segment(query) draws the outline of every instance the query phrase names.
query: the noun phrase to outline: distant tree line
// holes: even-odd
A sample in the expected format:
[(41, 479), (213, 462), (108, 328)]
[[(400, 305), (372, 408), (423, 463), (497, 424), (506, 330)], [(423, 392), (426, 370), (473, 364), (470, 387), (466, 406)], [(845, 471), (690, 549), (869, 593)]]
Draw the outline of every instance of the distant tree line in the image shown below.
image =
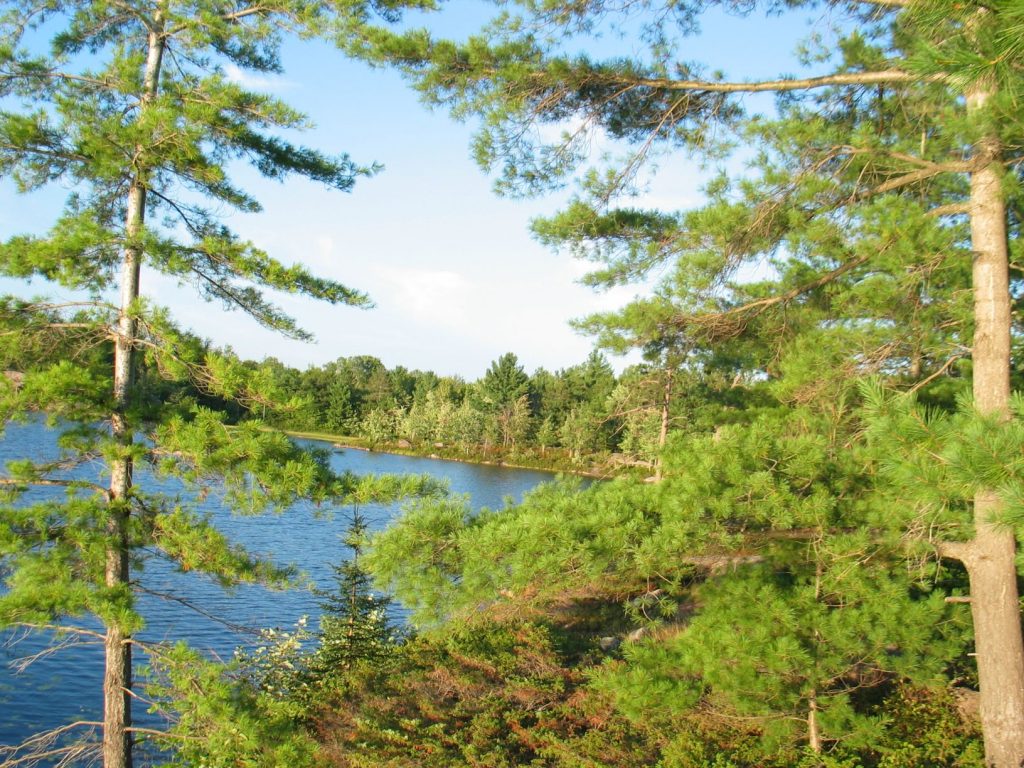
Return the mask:
[(513, 352), (495, 359), (481, 377), (475, 381), (397, 366), (389, 369), (378, 358), (366, 355), (344, 358), (298, 371), (273, 358), (249, 365), (255, 378), (264, 380), (288, 407), (269, 409), (261, 403), (252, 403), (247, 414), (280, 428), (362, 438), (373, 447), (401, 443), (406, 447), (433, 450), (449, 449), (472, 454), (563, 458), (578, 465), (595, 456), (613, 456), (620, 463), (654, 466), (669, 425), (693, 419), (692, 404), (706, 401), (706, 376), (693, 376), (689, 387), (682, 382), (680, 370), (652, 363), (635, 364), (617, 376), (605, 356), (594, 350), (584, 362), (552, 372), (540, 367), (529, 375)]

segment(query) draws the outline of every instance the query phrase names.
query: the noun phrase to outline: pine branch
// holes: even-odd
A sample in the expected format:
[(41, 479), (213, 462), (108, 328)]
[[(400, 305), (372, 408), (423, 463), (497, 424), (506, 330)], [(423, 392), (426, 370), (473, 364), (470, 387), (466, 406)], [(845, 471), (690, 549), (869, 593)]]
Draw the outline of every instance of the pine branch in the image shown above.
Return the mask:
[(951, 203), (928, 210), (926, 215), (934, 217), (953, 215), (964, 215), (970, 213), (970, 206), (966, 203)]
[(967, 351), (950, 356), (943, 364), (940, 368), (921, 381), (915, 384), (908, 392), (915, 392), (926, 386), (937, 378), (943, 375), (958, 361), (966, 357), (970, 353)]
[(940, 557), (944, 558), (953, 559), (965, 564), (969, 563), (972, 559), (974, 555), (974, 547), (972, 542), (948, 541), (935, 542), (935, 548)]
[(910, 72), (897, 69), (864, 72), (840, 73), (808, 78), (786, 78), (774, 80), (742, 82), (725, 82), (698, 80), (675, 80), (668, 78), (629, 78), (616, 75), (607, 77), (607, 82), (672, 91), (687, 91), (709, 93), (739, 93), (784, 92), (800, 90), (811, 90), (826, 87), (848, 85), (875, 85), (892, 83), (945, 82), (945, 75), (934, 75), (923, 78)]
[(813, 280), (778, 295), (753, 301), (721, 312), (678, 318), (672, 323), (677, 327), (684, 327), (694, 325), (711, 328), (712, 333), (719, 338), (729, 338), (741, 332), (749, 320), (758, 317), (772, 307), (790, 302), (809, 292), (827, 285), (843, 275), (868, 262), (875, 254), (866, 254), (850, 260)]
[(861, 192), (856, 195), (854, 199), (861, 200), (895, 191), (912, 184), (929, 179), (941, 174), (950, 172), (959, 173), (968, 173), (978, 169), (979, 164), (975, 162), (950, 162), (937, 164), (904, 174), (889, 180), (875, 187)]

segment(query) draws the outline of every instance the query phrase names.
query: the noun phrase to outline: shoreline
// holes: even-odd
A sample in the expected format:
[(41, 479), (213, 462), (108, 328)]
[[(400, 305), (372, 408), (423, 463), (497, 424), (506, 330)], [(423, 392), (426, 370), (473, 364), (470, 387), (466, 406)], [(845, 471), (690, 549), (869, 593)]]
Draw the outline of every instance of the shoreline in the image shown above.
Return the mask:
[(484, 466), (542, 472), (555, 475), (562, 474), (605, 480), (621, 476), (616, 474), (584, 469), (574, 469), (513, 463), (501, 460), (476, 459), (442, 456), (435, 453), (426, 453), (410, 449), (403, 449), (396, 446), (388, 446), (384, 448), (374, 448), (358, 444), (358, 439), (347, 436), (282, 429), (283, 432), (291, 437), (327, 443), (332, 447), (341, 450), (354, 450), (371, 453), (378, 453)]

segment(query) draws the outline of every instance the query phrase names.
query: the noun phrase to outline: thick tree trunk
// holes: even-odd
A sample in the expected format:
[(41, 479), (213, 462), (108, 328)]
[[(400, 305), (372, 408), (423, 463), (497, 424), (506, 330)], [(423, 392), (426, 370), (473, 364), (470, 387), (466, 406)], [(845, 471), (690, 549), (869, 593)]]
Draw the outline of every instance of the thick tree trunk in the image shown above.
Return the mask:
[(130, 691), (132, 658), (130, 638), (117, 624), (107, 627), (105, 642), (104, 705), (104, 735), (102, 748), (104, 768), (131, 768), (132, 763), (131, 712)]
[[(134, 318), (135, 304), (138, 299), (142, 250), (138, 240), (144, 226), (146, 199), (145, 181), (136, 168), (128, 196), (125, 229), (126, 243), (122, 263), (120, 307), (114, 351), (112, 435), (125, 448), (125, 454), (112, 462), (109, 495), (108, 546), (106, 554), (105, 583), (110, 589), (128, 588), (130, 577), (129, 551), (130, 494), (132, 485), (133, 463), (127, 452), (133, 441), (133, 428), (127, 416), (134, 382), (137, 323)], [(131, 706), (132, 663), (131, 638), (123, 626), (113, 623), (106, 628), (105, 647), (103, 768), (132, 768)], [(158, 16), (157, 27), (149, 33), (142, 108), (156, 95), (164, 44)]]
[[(965, 549), (964, 563), (970, 576), (972, 613), (980, 687), (980, 707), (987, 765), (996, 768), (1020, 768), (1024, 763), (1024, 658), (1015, 564), (1016, 542), (1012, 530), (994, 522), (1002, 506), (995, 493), (981, 490), (974, 499), (975, 537)], [(975, 405), (983, 413), (1009, 416), (1010, 326), (1010, 305), (1005, 201), (1001, 186), (1003, 168), (997, 138), (982, 139), (975, 151), (981, 166), (971, 177), (971, 228), (974, 257), (973, 280), (975, 307), (975, 334), (973, 348), (973, 390)], [(968, 95), (968, 109), (976, 113), (982, 109), (990, 92), (979, 86)]]

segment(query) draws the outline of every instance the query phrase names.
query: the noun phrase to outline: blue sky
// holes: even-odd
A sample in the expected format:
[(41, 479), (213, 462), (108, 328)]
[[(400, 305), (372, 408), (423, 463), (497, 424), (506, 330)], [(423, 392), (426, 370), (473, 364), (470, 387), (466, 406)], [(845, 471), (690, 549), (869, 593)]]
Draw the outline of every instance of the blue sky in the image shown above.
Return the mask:
[[(565, 367), (585, 359), (592, 342), (568, 328), (568, 319), (621, 306), (638, 291), (628, 287), (599, 295), (577, 284), (587, 266), (536, 244), (527, 232), (530, 218), (555, 211), (568, 193), (530, 201), (501, 199), (491, 193), (491, 181), (469, 159), (471, 125), (455, 123), (444, 112), (428, 112), (397, 74), (348, 61), (326, 44), (305, 42), (286, 46), (283, 76), (254, 80), (239, 72), (238, 79), (271, 91), (308, 114), (316, 125), (301, 141), (331, 152), (348, 152), (359, 163), (381, 162), (386, 168), (375, 177), (361, 180), (350, 194), (327, 191), (305, 181), (267, 182), (248, 170), (235, 177), (265, 205), (263, 214), (230, 216), (228, 224), (284, 262), (303, 261), (319, 273), (370, 293), (377, 306), (371, 310), (331, 307), (285, 296), (278, 301), (317, 337), (314, 344), (290, 341), (264, 330), (243, 315), (193, 298), (189, 290), (150, 272), (143, 277), (143, 293), (172, 308), (176, 317), (197, 333), (254, 360), (272, 355), (297, 368), (358, 354), (376, 355), (388, 366), (400, 365), (475, 379), (502, 353), (514, 351), (528, 370)], [(807, 22), (796, 18), (738, 20), (715, 16), (687, 49), (687, 58), (705, 61), (737, 79), (800, 72), (789, 52), (808, 29)], [(643, 202), (670, 209), (686, 208), (699, 202), (702, 170), (682, 157), (664, 160)], [(15, 196), (9, 184), (0, 183), (0, 238), (52, 220), (59, 210), (60, 189), (26, 197)], [(471, 29), (482, 16), (483, 3), (457, 0), (443, 13), (447, 29)], [(51, 292), (36, 284), (29, 293)]]

